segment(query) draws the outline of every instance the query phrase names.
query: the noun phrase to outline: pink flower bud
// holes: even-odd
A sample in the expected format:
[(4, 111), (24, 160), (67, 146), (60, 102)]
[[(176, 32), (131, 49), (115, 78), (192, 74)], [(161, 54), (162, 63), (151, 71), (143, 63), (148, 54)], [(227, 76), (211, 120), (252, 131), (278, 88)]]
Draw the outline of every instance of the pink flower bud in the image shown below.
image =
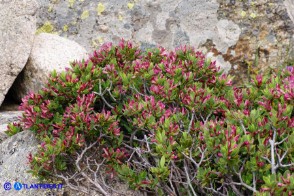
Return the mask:
[(217, 155), (219, 157), (223, 157), (222, 153), (218, 152)]

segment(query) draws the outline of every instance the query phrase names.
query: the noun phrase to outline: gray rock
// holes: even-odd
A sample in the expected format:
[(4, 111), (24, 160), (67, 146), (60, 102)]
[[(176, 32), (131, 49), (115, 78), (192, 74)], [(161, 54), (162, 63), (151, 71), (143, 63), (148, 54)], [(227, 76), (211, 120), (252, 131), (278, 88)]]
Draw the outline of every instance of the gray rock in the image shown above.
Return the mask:
[(0, 125), (3, 124), (17, 121), (20, 119), (17, 117), (22, 116), (22, 113), (24, 112), (20, 111), (1, 111), (0, 114)]
[(224, 73), (228, 74), (228, 73), (232, 66), (231, 66), (230, 62), (224, 60), (222, 56), (214, 56), (214, 54), (210, 52), (208, 52), (206, 56), (206, 57), (211, 59), (211, 60), (216, 62), (216, 66), (220, 67), (222, 71), (223, 69)]
[[(238, 65), (239, 69), (230, 72), (236, 75), (236, 80), (241, 81), (238, 77), (247, 72), (242, 64), (245, 58), (248, 63), (255, 63), (256, 48), (260, 48), (264, 51), (266, 47), (269, 58), (259, 58), (258, 69), (262, 70), (266, 67), (279, 65), (293, 53), (287, 51), (294, 51), (292, 45), (294, 32), (293, 13), (293, 0), (279, 0), (271, 1), (261, 0), (257, 1), (215, 0), (109, 0), (62, 1), (58, 0), (39, 0), (41, 7), (38, 18), (38, 27), (42, 27), (46, 22), (50, 22), (53, 32), (78, 42), (89, 51), (98, 48), (105, 42), (110, 41), (116, 43), (122, 38), (130, 40), (141, 48), (146, 49), (146, 46), (156, 46), (160, 45), (168, 49), (172, 49), (181, 45), (187, 44), (196, 48), (203, 47), (209, 40), (213, 41), (210, 48), (205, 47), (207, 52), (213, 52), (214, 57), (225, 62), (224, 68), (228, 69), (233, 65)], [(231, 55), (231, 50), (235, 50), (235, 55)]]
[[(54, 5), (52, 1), (44, 0), (39, 0), (42, 5), (38, 20), (38, 24), (40, 28), (49, 18), (55, 32), (76, 41), (89, 50), (97, 48), (102, 44), (109, 41), (116, 43), (122, 38), (134, 42), (139, 45), (160, 45), (169, 49), (188, 44), (197, 48), (209, 39), (213, 41), (219, 51), (225, 53), (229, 47), (235, 44), (238, 40), (241, 30), (233, 21), (225, 20), (218, 20), (218, 13), (219, 4), (217, 0), (159, 0), (155, 1), (151, 0), (134, 1), (124, 0), (119, 1), (115, 0), (111, 0), (98, 2), (93, 0), (81, 1), (76, 1), (71, 5), (66, 1), (55, 1)], [(88, 15), (83, 15), (83, 13), (88, 13)]]
[[(37, 149), (38, 142), (31, 131), (23, 131), (9, 138), (0, 144), (0, 174), (1, 184), (0, 195), (12, 196), (19, 195), (45, 195), (47, 190), (37, 189), (39, 190), (33, 189), (25, 189), (24, 187), (18, 191), (14, 189), (14, 185), (17, 181), (22, 184), (28, 184), (29, 187), (32, 184), (41, 183), (29, 173), (27, 171), (30, 169), (28, 163), (28, 159), (27, 157), (31, 151), (31, 153), (35, 153)], [(5, 190), (4, 187), (8, 188), (7, 182), (11, 184), (11, 190)]]
[(34, 36), (36, 29), (36, 13), (38, 5), (36, 0), (9, 0), (3, 1), (0, 1), (0, 66), (0, 106), (4, 99), (6, 94), (17, 76), (21, 71), (25, 65), (28, 59), (31, 49), (33, 42)]
[(284, 3), (285, 6), (287, 10), (288, 14), (288, 15), (293, 22), (294, 24), (294, 1), (292, 0), (285, 0)]
[(235, 45), (239, 39), (239, 34), (240, 36), (241, 31), (238, 25), (237, 25), (231, 21), (225, 20), (219, 20), (217, 24), (217, 34), (213, 35), (215, 36), (210, 37), (215, 41), (216, 47), (220, 52), (225, 53), (226, 53), (228, 48), (231, 46)]
[(7, 129), (7, 125), (10, 123), (14, 122), (19, 121), (19, 119), (18, 117), (22, 116), (22, 111), (3, 111), (1, 112), (0, 113), (0, 143), (8, 137), (5, 133), (5, 132)]
[(59, 36), (57, 35), (45, 33), (41, 33), (35, 37), (35, 39), (31, 53), (28, 62), (25, 67), (23, 71), (20, 75), (16, 80), (12, 88), (14, 94), (14, 98), (19, 101), (27, 94), (31, 91), (35, 92), (41, 89), (47, 81), (49, 75), (54, 69), (58, 72), (64, 71), (66, 67), (70, 67), (70, 62), (77, 60), (81, 60), (87, 57), (87, 53), (85, 49), (75, 42)]

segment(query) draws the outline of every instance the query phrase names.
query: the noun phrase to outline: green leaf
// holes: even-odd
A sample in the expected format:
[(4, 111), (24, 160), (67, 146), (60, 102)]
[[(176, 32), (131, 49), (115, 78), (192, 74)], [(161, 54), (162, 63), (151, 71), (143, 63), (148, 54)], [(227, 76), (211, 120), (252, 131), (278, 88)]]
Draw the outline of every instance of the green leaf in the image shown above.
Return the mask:
[(122, 72), (120, 72), (119, 75), (121, 77), (123, 84), (123, 85), (127, 86), (129, 83), (128, 79), (126, 74)]
[(66, 72), (64, 71), (60, 73), (60, 79), (65, 82), (66, 80)]
[(57, 75), (57, 73), (55, 69), (51, 72), (51, 75), (54, 79)]
[(93, 63), (90, 61), (89, 61), (86, 68), (87, 73), (91, 72), (91, 70), (93, 67)]
[(162, 156), (160, 162), (160, 167), (163, 168), (165, 164), (165, 156)]

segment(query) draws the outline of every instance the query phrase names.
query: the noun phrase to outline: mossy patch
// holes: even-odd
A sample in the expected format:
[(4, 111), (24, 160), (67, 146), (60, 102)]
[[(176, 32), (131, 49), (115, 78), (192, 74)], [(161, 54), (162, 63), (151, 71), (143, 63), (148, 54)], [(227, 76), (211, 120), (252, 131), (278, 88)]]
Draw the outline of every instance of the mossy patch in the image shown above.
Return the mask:
[(48, 11), (49, 13), (53, 11), (53, 6), (51, 4), (48, 8)]
[(59, 0), (52, 0), (50, 1), (54, 4), (58, 4), (59, 2)]
[(133, 9), (134, 5), (134, 3), (130, 3), (132, 2), (128, 3), (127, 5), (129, 9)]
[(118, 16), (118, 20), (122, 21), (123, 19), (123, 17), (120, 13)]
[(67, 26), (69, 25), (64, 25), (63, 27), (63, 31), (66, 32), (67, 32), (69, 27)]
[(48, 21), (44, 23), (43, 26), (42, 26), (36, 30), (36, 33), (37, 35), (41, 33), (51, 33), (55, 34), (57, 32), (54, 32), (54, 27), (50, 21)]
[(90, 11), (86, 10), (82, 12), (84, 13), (81, 14), (81, 19), (83, 20), (88, 18), (89, 16), (89, 12)]
[(68, 0), (69, 6), (71, 8), (74, 6), (75, 2), (75, 0)]
[(100, 15), (105, 11), (105, 7), (102, 3), (98, 3), (96, 10), (97, 10), (97, 14)]

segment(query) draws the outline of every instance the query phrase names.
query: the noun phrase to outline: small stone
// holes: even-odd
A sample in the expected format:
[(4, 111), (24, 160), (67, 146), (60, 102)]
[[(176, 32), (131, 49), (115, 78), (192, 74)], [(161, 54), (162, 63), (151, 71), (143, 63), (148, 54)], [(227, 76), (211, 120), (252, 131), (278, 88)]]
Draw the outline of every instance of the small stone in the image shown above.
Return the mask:
[(99, 25), (99, 30), (104, 33), (108, 32), (109, 29), (108, 26), (104, 25)]
[(268, 42), (273, 43), (277, 42), (276, 41), (276, 39), (275, 35), (271, 34), (269, 34), (266, 38)]

